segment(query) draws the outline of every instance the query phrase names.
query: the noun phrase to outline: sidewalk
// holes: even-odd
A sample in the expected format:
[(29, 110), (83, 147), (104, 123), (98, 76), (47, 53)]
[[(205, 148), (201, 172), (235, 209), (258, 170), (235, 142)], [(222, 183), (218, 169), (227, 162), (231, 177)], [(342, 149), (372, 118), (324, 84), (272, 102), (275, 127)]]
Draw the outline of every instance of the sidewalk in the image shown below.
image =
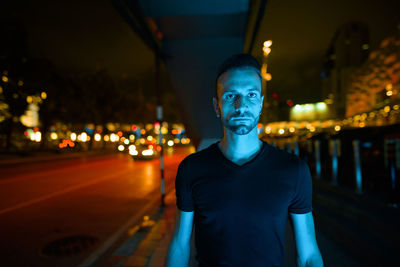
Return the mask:
[(158, 210), (153, 213), (148, 220), (145, 217), (141, 225), (135, 226), (131, 229), (132, 233), (132, 237), (128, 240), (112, 254), (106, 263), (99, 265), (105, 267), (107, 266), (112, 267), (122, 266), (131, 267), (155, 267), (164, 266), (166, 258), (168, 247), (172, 237), (175, 220), (176, 204), (175, 192), (173, 189), (165, 198), (165, 207)]

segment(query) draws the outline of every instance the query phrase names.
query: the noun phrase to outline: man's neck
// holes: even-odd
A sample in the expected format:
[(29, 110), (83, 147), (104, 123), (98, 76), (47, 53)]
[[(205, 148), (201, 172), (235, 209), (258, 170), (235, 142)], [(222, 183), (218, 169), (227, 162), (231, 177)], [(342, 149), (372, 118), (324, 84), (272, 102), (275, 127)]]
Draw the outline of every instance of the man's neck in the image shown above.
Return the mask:
[(257, 129), (256, 127), (253, 131), (246, 135), (237, 135), (232, 133), (225, 129), (224, 130), (224, 136), (222, 140), (218, 144), (219, 147), (223, 154), (230, 160), (239, 165), (241, 165), (249, 161), (256, 156), (258, 152), (262, 146), (262, 141), (258, 139)]

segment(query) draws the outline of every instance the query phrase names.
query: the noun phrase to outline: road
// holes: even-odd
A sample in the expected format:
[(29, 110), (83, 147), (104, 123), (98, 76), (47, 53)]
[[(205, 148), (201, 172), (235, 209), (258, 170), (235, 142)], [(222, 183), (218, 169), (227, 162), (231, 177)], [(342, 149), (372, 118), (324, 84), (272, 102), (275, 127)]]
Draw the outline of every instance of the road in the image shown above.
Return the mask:
[[(141, 161), (134, 161), (128, 154), (109, 154), (111, 155), (96, 156), (40, 163), (22, 164), (1, 167), (0, 186), (0, 266), (77, 266), (82, 262), (137, 214), (141, 212), (149, 203), (160, 200), (160, 181), (159, 160)], [(178, 164), (187, 155), (193, 151), (192, 147), (187, 147), (165, 152), (165, 175), (167, 191), (172, 188)]]

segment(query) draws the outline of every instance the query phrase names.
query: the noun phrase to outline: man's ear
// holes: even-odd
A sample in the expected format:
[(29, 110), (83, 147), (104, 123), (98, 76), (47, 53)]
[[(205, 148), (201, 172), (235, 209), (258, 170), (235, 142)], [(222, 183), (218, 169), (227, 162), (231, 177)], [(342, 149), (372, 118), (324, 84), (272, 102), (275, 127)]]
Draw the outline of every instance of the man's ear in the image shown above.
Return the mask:
[(218, 106), (218, 102), (216, 98), (214, 96), (213, 98), (213, 106), (217, 116), (218, 118), (220, 115), (220, 114)]

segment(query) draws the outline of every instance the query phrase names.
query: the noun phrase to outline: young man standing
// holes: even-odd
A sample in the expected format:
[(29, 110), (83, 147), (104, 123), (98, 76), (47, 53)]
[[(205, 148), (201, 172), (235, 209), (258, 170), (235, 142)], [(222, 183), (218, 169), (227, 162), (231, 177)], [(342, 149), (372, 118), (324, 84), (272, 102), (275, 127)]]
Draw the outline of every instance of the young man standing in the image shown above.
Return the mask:
[(262, 83), (259, 64), (255, 58), (247, 54), (239, 54), (229, 58), (221, 65), (216, 81), (216, 95), (213, 99), (216, 116), (221, 119), (224, 131), (223, 139), (205, 149), (188, 156), (180, 163), (176, 179), (177, 215), (176, 227), (167, 257), (167, 267), (188, 266), (190, 254), (190, 241), (193, 224), (195, 225), (195, 241), (199, 266), (247, 266), (251, 267), (266, 266), (282, 266), (284, 258), (284, 238), (288, 216), (292, 219), (297, 251), (297, 266), (324, 266), (316, 241), (312, 212), (312, 187), (310, 173), (307, 165), (296, 156), (272, 147), (258, 138), (257, 125), (263, 104)]

